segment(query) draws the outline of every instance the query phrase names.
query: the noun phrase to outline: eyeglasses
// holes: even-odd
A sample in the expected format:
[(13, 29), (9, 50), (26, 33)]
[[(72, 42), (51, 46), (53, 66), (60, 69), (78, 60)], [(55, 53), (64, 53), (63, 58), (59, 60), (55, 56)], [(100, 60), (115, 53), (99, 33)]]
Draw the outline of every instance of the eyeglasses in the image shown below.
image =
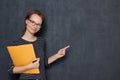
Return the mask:
[(40, 28), (41, 28), (41, 24), (38, 24), (34, 21), (30, 19), (28, 19), (30, 22), (32, 26), (36, 26)]

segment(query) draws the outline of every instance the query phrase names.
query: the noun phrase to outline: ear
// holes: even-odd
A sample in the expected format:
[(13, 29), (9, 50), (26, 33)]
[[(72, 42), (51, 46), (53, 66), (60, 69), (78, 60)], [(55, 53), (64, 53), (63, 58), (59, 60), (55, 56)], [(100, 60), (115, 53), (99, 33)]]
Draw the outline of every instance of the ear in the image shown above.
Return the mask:
[(26, 18), (25, 23), (28, 24), (29, 20), (27, 19)]

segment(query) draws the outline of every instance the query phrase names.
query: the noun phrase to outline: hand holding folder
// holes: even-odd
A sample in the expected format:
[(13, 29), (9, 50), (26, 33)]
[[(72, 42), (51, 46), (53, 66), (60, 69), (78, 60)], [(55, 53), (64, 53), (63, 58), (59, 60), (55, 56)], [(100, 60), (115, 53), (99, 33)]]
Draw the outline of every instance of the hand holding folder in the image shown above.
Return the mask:
[[(23, 44), (25, 45), (12, 46), (8, 46), (7, 48), (11, 58), (13, 62), (14, 66), (24, 66), (29, 64), (30, 63), (36, 58), (33, 46), (32, 44)], [(37, 67), (36, 69), (32, 69), (24, 71), (23, 73), (24, 73), (27, 74), (25, 73), (30, 74), (36, 74), (40, 73), (40, 71)]]

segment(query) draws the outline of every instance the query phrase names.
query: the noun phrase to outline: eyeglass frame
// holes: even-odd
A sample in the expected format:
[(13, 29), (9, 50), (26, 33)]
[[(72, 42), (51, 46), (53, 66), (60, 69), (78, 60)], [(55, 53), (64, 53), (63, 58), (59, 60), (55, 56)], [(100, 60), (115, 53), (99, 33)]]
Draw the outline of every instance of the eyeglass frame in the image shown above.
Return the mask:
[(41, 24), (38, 24), (34, 21), (30, 19), (28, 19), (32, 25), (32, 26), (36, 26), (40, 28), (41, 28)]

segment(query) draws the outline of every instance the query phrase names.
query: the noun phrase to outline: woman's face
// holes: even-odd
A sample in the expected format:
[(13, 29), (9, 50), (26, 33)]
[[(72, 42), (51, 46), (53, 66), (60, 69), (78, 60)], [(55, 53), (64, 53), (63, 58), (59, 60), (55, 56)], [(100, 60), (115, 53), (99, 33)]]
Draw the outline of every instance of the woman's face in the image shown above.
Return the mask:
[(38, 15), (37, 14), (33, 14), (33, 16), (32, 14), (30, 18), (26, 20), (26, 31), (27, 31), (32, 34), (34, 34), (38, 32), (40, 30), (42, 22), (42, 18)]

